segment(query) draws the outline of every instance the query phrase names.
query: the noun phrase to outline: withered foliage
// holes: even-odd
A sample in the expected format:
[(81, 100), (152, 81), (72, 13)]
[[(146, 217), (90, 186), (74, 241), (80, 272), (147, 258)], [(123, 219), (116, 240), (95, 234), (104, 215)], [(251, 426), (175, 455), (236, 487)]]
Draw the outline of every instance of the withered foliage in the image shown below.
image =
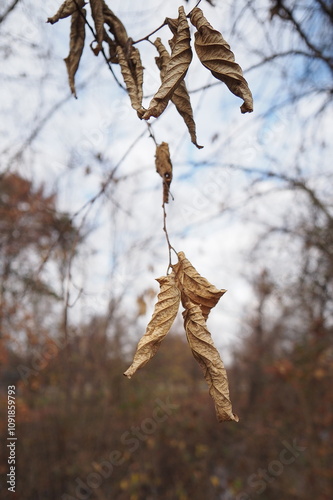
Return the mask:
[(131, 49), (129, 57), (125, 55), (129, 53), (119, 45), (116, 47), (116, 52), (121, 69), (121, 72), (130, 98), (132, 107), (136, 110), (140, 119), (145, 111), (142, 105), (143, 91), (142, 92), (143, 78), (143, 67), (141, 61), (140, 55), (138, 50), (130, 45)]
[(219, 290), (206, 279), (200, 275), (185, 256), (184, 252), (178, 252), (178, 263), (172, 266), (172, 272), (167, 276), (158, 279), (161, 288), (152, 318), (147, 327), (146, 332), (140, 340), (132, 364), (124, 374), (130, 379), (137, 370), (146, 364), (156, 353), (162, 341), (170, 329), (176, 317), (181, 300), (184, 310), (184, 326), (187, 339), (194, 357), (202, 369), (209, 388), (209, 392), (214, 401), (217, 418), (219, 422), (232, 420), (238, 422), (238, 417), (233, 413), (229, 393), (228, 381), (225, 368), (206, 325), (206, 320), (210, 311), (217, 303), (226, 290)]
[(84, 0), (65, 0), (58, 10), (56, 14), (53, 16), (47, 19), (47, 22), (53, 24), (57, 22), (61, 19), (65, 18), (71, 15), (79, 9), (77, 8), (81, 8), (84, 6), (85, 2)]
[(174, 36), (171, 42), (171, 46), (172, 50), (170, 59), (166, 66), (161, 85), (157, 92), (150, 103), (149, 107), (143, 117), (144, 119), (148, 119), (152, 116), (157, 117), (164, 111), (174, 92), (183, 80), (187, 72), (190, 63), (192, 59), (192, 51), (190, 43), (190, 36), (189, 27), (184, 9), (181, 5), (179, 8), (179, 15), (177, 20), (166, 20), (170, 28), (174, 32)]
[(139, 342), (137, 348), (132, 364), (126, 371), (124, 375), (130, 378), (136, 371), (147, 363), (156, 353), (162, 341), (169, 331), (176, 317), (179, 308), (180, 300), (180, 292), (177, 286), (173, 271), (171, 274), (157, 279), (160, 285), (160, 292), (158, 295), (158, 301), (155, 307), (152, 318), (147, 327), (146, 332)]
[(73, 95), (77, 97), (76, 93), (75, 84), (75, 75), (78, 68), (82, 53), (84, 48), (85, 36), (85, 22), (86, 10), (82, 8), (82, 14), (77, 10), (72, 14), (71, 19), (70, 44), (70, 51), (68, 56), (64, 59), (67, 69), (68, 76), (70, 88)]
[(169, 193), (170, 185), (172, 181), (172, 165), (170, 155), (169, 147), (167, 143), (163, 142), (161, 144), (156, 146), (156, 150), (155, 159), (156, 170), (163, 179), (163, 203), (168, 203), (169, 199)]
[(97, 45), (94, 49), (94, 52), (97, 56), (102, 49), (102, 44), (104, 37), (104, 25), (103, 4), (103, 0), (90, 0), (91, 11), (93, 19), (94, 19), (96, 39)]
[(195, 34), (195, 49), (200, 60), (205, 67), (209, 69), (214, 77), (224, 82), (232, 93), (244, 100), (241, 110), (242, 113), (253, 112), (253, 101), (251, 92), (245, 79), (241, 68), (235, 61), (234, 55), (230, 48), (229, 44), (225, 41), (221, 33), (214, 29), (205, 18), (200, 8), (197, 7), (192, 10), (190, 17), (191, 22), (198, 30)]
[[(200, 150), (203, 146), (197, 145), (196, 126), (194, 119), (190, 98), (187, 90), (186, 85), (183, 79), (176, 88), (171, 96), (171, 100), (176, 107), (177, 110), (182, 117), (189, 131), (192, 143), (196, 145)], [(159, 37), (153, 42), (159, 53), (159, 57), (154, 58), (160, 71), (162, 83), (165, 79), (166, 70), (170, 60), (170, 55)]]
[(206, 321), (210, 312), (210, 311), (218, 302), (221, 297), (226, 291), (225, 289), (218, 289), (205, 278), (201, 276), (186, 257), (183, 252), (178, 252), (178, 263), (173, 266), (173, 269), (175, 273), (183, 291), (183, 295), (187, 297), (195, 304), (200, 306), (202, 314)]
[[(107, 43), (109, 64), (119, 64), (124, 82), (132, 104), (140, 119), (148, 120), (152, 117), (159, 117), (171, 101), (183, 119), (188, 129), (192, 143), (201, 148), (197, 143), (196, 128), (191, 103), (184, 79), (192, 59), (191, 39), (187, 17), (196, 28), (194, 48), (202, 64), (211, 71), (212, 75), (226, 84), (232, 93), (244, 100), (240, 110), (244, 113), (253, 111), (252, 94), (230, 47), (221, 34), (210, 25), (200, 9), (196, 6), (187, 16), (183, 6), (178, 7), (178, 18), (166, 18), (162, 26), (167, 25), (173, 35), (169, 42), (171, 55), (158, 37), (154, 43), (160, 56), (155, 59), (160, 72), (161, 84), (151, 100), (147, 110), (143, 105), (143, 93), (144, 71), (139, 50), (134, 46), (134, 42), (128, 35), (124, 25), (109, 7), (104, 0), (90, 0), (91, 15), (94, 23), (94, 31), (95, 41), (90, 45), (96, 56), (101, 52), (106, 57), (102, 43)], [(74, 77), (80, 62), (85, 40), (84, 33), (85, 15), (85, 0), (65, 0), (53, 17), (48, 18), (48, 22), (53, 24), (66, 17), (72, 16), (69, 56), (65, 59), (71, 91), (76, 97)], [(149, 40), (150, 35), (139, 41)]]
[(204, 376), (209, 387), (209, 392), (214, 402), (217, 418), (219, 422), (228, 421), (239, 421), (238, 416), (233, 413), (229, 393), (227, 374), (224, 365), (214, 344), (202, 314), (200, 306), (193, 304), (190, 300), (186, 300), (184, 304), (185, 310), (183, 313), (186, 336), (193, 355), (196, 360), (204, 372)]
[[(144, 68), (142, 64), (139, 50), (133, 45), (144, 40), (148, 40), (152, 33), (144, 38), (135, 42), (129, 37), (123, 24), (103, 0), (90, 0), (91, 15), (94, 23), (94, 30), (86, 20), (85, 0), (65, 0), (55, 15), (47, 20), (52, 24), (63, 18), (71, 16), (70, 51), (66, 63), (71, 91), (76, 96), (74, 78), (80, 62), (85, 40), (85, 24), (89, 25), (96, 39), (90, 46), (96, 56), (101, 52), (107, 57), (104, 51), (103, 42), (107, 44), (109, 51), (108, 64), (119, 64), (124, 82), (132, 105), (140, 119), (148, 120), (152, 117), (159, 117), (171, 101), (185, 122), (193, 144), (198, 147), (194, 117), (189, 95), (184, 80), (193, 57), (188, 17), (195, 28), (195, 50), (202, 64), (211, 71), (212, 75), (226, 84), (232, 93), (244, 100), (241, 109), (242, 113), (253, 112), (252, 94), (230, 47), (221, 34), (210, 25), (200, 9), (196, 7), (187, 16), (183, 6), (179, 6), (177, 18), (166, 18), (161, 27), (167, 25), (173, 35), (169, 41), (171, 55), (158, 37), (154, 43), (159, 55), (154, 59), (160, 71), (161, 84), (151, 100), (147, 110), (143, 105)], [(199, 274), (182, 252), (178, 252), (178, 262), (172, 267), (172, 273), (158, 279), (160, 291), (152, 318), (148, 325), (145, 333), (139, 342), (132, 364), (124, 374), (129, 378), (153, 357), (174, 322), (181, 302), (184, 308), (183, 316), (186, 336), (194, 357), (202, 368), (209, 387), (209, 392), (214, 401), (217, 417), (220, 422), (227, 420), (238, 421), (238, 417), (232, 412), (226, 371), (206, 324), (208, 316), (226, 290), (218, 289)], [(166, 141), (156, 145), (155, 164), (156, 170), (163, 179), (163, 199), (164, 221), (166, 216), (164, 205), (169, 202), (169, 191), (173, 173), (169, 147)], [(165, 227), (170, 252), (171, 247)]]

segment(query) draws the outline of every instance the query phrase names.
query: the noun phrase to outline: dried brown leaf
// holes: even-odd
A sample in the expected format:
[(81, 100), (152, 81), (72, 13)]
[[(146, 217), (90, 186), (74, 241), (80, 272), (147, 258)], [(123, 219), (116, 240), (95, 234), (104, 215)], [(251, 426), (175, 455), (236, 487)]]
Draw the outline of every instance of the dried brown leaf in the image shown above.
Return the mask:
[(160, 292), (158, 295), (158, 301), (156, 305), (151, 319), (148, 325), (145, 333), (138, 343), (137, 349), (131, 366), (125, 371), (124, 375), (131, 378), (137, 370), (143, 366), (154, 356), (163, 340), (169, 331), (174, 321), (178, 311), (180, 302), (180, 293), (176, 285), (174, 272), (169, 275), (157, 279), (160, 285)]
[(226, 421), (239, 421), (238, 416), (233, 413), (229, 393), (227, 374), (223, 363), (217, 350), (214, 345), (210, 332), (208, 330), (199, 305), (194, 304), (186, 298), (184, 306), (186, 309), (183, 314), (186, 336), (194, 357), (202, 369), (209, 388), (209, 392), (214, 401), (217, 418), (219, 422)]
[(82, 8), (82, 12), (76, 11), (72, 14), (71, 20), (70, 43), (70, 51), (68, 56), (64, 59), (66, 66), (68, 75), (69, 83), (71, 91), (76, 99), (75, 79), (75, 75), (79, 66), (80, 61), (84, 47), (85, 39), (85, 22), (86, 10)]
[(133, 73), (138, 95), (138, 100), (141, 106), (139, 111), (143, 110), (141, 103), (143, 98), (143, 75), (144, 67), (143, 67), (139, 50), (131, 45), (130, 52), (129, 61), (129, 65), (132, 72)]
[(94, 21), (96, 38), (97, 46), (93, 50), (97, 56), (102, 49), (102, 43), (104, 39), (104, 23), (103, 4), (103, 0), (90, 0), (91, 12)]
[(177, 30), (174, 38), (173, 47), (170, 60), (167, 65), (163, 80), (161, 85), (151, 101), (148, 109), (143, 116), (144, 119), (148, 120), (151, 116), (158, 117), (165, 109), (175, 90), (186, 75), (189, 65), (192, 59), (192, 52), (190, 44), (190, 34), (186, 15), (182, 5), (179, 9), (179, 14), (177, 22)]
[(47, 19), (47, 22), (53, 24), (57, 22), (61, 19), (68, 17), (78, 10), (78, 7), (82, 8), (85, 4), (85, 0), (65, 0), (58, 10), (57, 12), (54, 16)]
[(220, 80), (226, 84), (231, 92), (245, 101), (240, 108), (242, 113), (253, 112), (253, 101), (251, 92), (245, 79), (241, 68), (235, 61), (234, 55), (228, 43), (224, 39), (220, 32), (214, 29), (205, 18), (200, 8), (196, 7), (191, 12), (190, 19), (192, 23), (198, 30), (195, 34), (195, 49), (200, 60), (204, 66), (210, 70), (214, 77)]
[(164, 142), (160, 143), (162, 144), (156, 146), (156, 150), (155, 159), (156, 170), (163, 179), (163, 203), (168, 203), (169, 191), (170, 186), (172, 179), (172, 166), (168, 144)]
[[(176, 107), (177, 110), (182, 117), (189, 131), (192, 143), (196, 145), (199, 149), (203, 147), (197, 144), (196, 127), (189, 95), (186, 86), (184, 79), (174, 91), (171, 97), (171, 100)], [(155, 58), (158, 69), (159, 67), (162, 83), (165, 76), (167, 66), (170, 60), (170, 55), (159, 37), (153, 42), (159, 53), (159, 57)]]
[(103, 0), (103, 11), (104, 21), (109, 27), (111, 32), (115, 38), (117, 44), (124, 48), (126, 47), (129, 38), (126, 31), (125, 27), (121, 21), (113, 12)]
[(195, 304), (200, 306), (204, 318), (206, 321), (211, 310), (218, 302), (221, 297), (226, 291), (225, 289), (218, 289), (205, 278), (201, 276), (186, 257), (184, 252), (178, 252), (178, 263), (172, 266), (173, 269), (176, 275), (176, 279), (182, 292), (182, 299), (188, 298)]
[(141, 118), (145, 110), (142, 105), (143, 89), (142, 91), (143, 81), (143, 68), (139, 51), (132, 46), (130, 52), (130, 57), (126, 57), (124, 49), (119, 44), (116, 48), (118, 60), (120, 65), (123, 78), (131, 101), (132, 107), (136, 110), (139, 117)]
[(104, 30), (104, 43), (105, 41), (108, 45), (109, 49), (109, 56), (108, 61), (115, 64), (118, 64), (118, 60), (116, 51), (117, 45), (116, 41), (110, 37), (105, 29)]

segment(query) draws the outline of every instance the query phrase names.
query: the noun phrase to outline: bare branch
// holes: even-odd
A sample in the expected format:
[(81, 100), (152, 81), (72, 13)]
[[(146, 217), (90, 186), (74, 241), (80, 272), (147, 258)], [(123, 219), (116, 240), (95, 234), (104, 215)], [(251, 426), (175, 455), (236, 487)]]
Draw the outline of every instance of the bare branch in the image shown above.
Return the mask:
[(0, 16), (0, 25), (7, 17), (14, 9), (19, 2), (21, 0), (14, 0), (12, 4), (8, 6), (7, 10)]

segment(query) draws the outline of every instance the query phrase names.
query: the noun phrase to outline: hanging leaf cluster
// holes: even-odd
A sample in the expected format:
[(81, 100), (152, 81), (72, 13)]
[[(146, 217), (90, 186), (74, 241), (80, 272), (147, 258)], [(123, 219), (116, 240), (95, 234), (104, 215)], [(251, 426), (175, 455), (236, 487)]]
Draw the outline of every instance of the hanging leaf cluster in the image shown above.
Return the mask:
[[(86, 0), (65, 0), (56, 14), (47, 21), (52, 24), (71, 15), (70, 46), (69, 54), (65, 60), (71, 92), (76, 98), (75, 76), (79, 66), (85, 43), (85, 33), (88, 25), (95, 38), (90, 47), (96, 56), (101, 52), (106, 59), (112, 72), (112, 64), (118, 64), (132, 105), (140, 119), (147, 120), (159, 117), (171, 101), (183, 119), (189, 132), (193, 144), (198, 148), (203, 148), (197, 143), (196, 129), (190, 97), (184, 80), (193, 57), (188, 17), (195, 29), (194, 49), (199, 59), (214, 77), (226, 84), (230, 91), (243, 100), (241, 113), (253, 112), (252, 94), (230, 47), (221, 34), (209, 24), (200, 8), (195, 7), (187, 16), (183, 6), (178, 7), (178, 18), (166, 18), (161, 27), (168, 26), (172, 34), (169, 44), (170, 52), (158, 37), (153, 44), (158, 52), (155, 61), (160, 73), (161, 84), (146, 108), (143, 104), (144, 69), (139, 51), (135, 45), (140, 41), (149, 40), (151, 34), (135, 42), (129, 37), (123, 24), (103, 0), (89, 0), (94, 29), (86, 19)], [(124, 374), (129, 378), (153, 357), (173, 324), (181, 302), (184, 309), (183, 316), (186, 336), (194, 357), (202, 369), (209, 388), (209, 392), (214, 401), (217, 417), (220, 422), (228, 420), (238, 421), (238, 417), (232, 411), (226, 370), (206, 325), (207, 318), (225, 291), (218, 289), (199, 274), (182, 252), (178, 252), (178, 263), (172, 266), (172, 272), (158, 279), (160, 290), (154, 312), (145, 333), (139, 342), (132, 364)], [(165, 141), (158, 145), (152, 135), (156, 145), (155, 164), (157, 173), (161, 176), (163, 184), (163, 201), (164, 223), (166, 219), (165, 205), (169, 200), (169, 190), (173, 175), (169, 147)], [(169, 260), (171, 263), (171, 246), (165, 224), (164, 228), (169, 248)]]
[(224, 365), (214, 344), (206, 323), (208, 317), (211, 310), (217, 303), (226, 290), (219, 290), (205, 278), (201, 276), (182, 252), (178, 252), (178, 262), (172, 266), (172, 272), (168, 275), (157, 279), (160, 286), (160, 290), (153, 314), (145, 333), (139, 342), (131, 366), (125, 371), (124, 375), (130, 378), (154, 356), (159, 348), (161, 343), (169, 331), (176, 317), (180, 304), (184, 307), (183, 317), (186, 336), (193, 355), (202, 369), (209, 388), (209, 392), (214, 401), (217, 418), (219, 422), (232, 420), (238, 422), (238, 417), (233, 413), (230, 399), (227, 375)]
[[(107, 5), (104, 0), (89, 0), (94, 26), (93, 32), (95, 39), (91, 46), (95, 56), (102, 52), (110, 65), (119, 63), (122, 76), (133, 107), (141, 119), (147, 120), (152, 117), (159, 117), (171, 101), (185, 122), (192, 141), (198, 148), (203, 147), (197, 144), (196, 129), (190, 98), (184, 80), (193, 56), (188, 18), (196, 29), (194, 47), (197, 55), (204, 66), (210, 71), (213, 76), (226, 84), (230, 91), (244, 101), (241, 107), (241, 113), (253, 112), (252, 94), (245, 79), (241, 68), (235, 61), (234, 55), (221, 33), (213, 28), (205, 18), (201, 9), (196, 6), (187, 16), (183, 6), (178, 7), (178, 18), (166, 18), (162, 26), (168, 26), (173, 36), (169, 41), (171, 54), (158, 37), (154, 42), (158, 55), (155, 60), (160, 72), (161, 84), (151, 100), (147, 109), (143, 106), (143, 93), (144, 71), (139, 50), (134, 46), (134, 42), (128, 35), (122, 22)], [(71, 15), (70, 47), (69, 54), (65, 61), (68, 74), (70, 89), (76, 98), (75, 79), (85, 44), (85, 30), (87, 26), (85, 0), (65, 0), (56, 14), (47, 21), (52, 24)], [(104, 53), (103, 42), (108, 48), (108, 56)], [(145, 39), (149, 39), (149, 34)]]

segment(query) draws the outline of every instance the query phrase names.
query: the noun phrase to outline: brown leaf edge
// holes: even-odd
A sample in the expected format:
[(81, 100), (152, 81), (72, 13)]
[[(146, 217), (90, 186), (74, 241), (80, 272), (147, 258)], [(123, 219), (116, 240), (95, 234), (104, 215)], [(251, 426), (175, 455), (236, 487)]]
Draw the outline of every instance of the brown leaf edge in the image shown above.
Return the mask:
[(175, 90), (186, 75), (189, 65), (192, 59), (192, 52), (190, 44), (190, 35), (189, 28), (183, 5), (179, 9), (179, 15), (178, 19), (177, 32), (174, 36), (174, 44), (170, 60), (167, 66), (162, 84), (151, 101), (149, 107), (143, 116), (143, 119), (147, 120), (152, 116), (156, 118), (162, 114), (168, 104)]
[(94, 21), (96, 38), (97, 45), (93, 49), (94, 54), (97, 56), (102, 49), (102, 43), (104, 39), (104, 25), (103, 0), (90, 0), (90, 4), (92, 17)]
[(159, 348), (161, 343), (169, 331), (176, 317), (179, 308), (180, 300), (180, 293), (176, 284), (174, 272), (157, 279), (160, 285), (160, 291), (156, 305), (151, 319), (148, 325), (145, 333), (139, 342), (131, 366), (123, 373), (126, 377), (131, 378), (137, 370), (146, 364), (156, 353)]
[(156, 146), (155, 161), (156, 170), (163, 179), (163, 204), (168, 203), (169, 199), (169, 192), (173, 174), (172, 173), (172, 165), (170, 155), (169, 146), (167, 142), (163, 142)]
[(211, 71), (212, 75), (226, 84), (231, 92), (235, 95), (245, 100), (240, 108), (242, 113), (253, 112), (253, 98), (247, 82), (243, 75), (242, 69), (235, 61), (235, 57), (228, 44), (219, 31), (215, 30), (205, 18), (201, 9), (197, 7), (191, 11), (190, 18), (191, 23), (198, 29), (195, 35), (195, 50), (202, 64)]
[(80, 13), (77, 9), (72, 15), (71, 18), (70, 45), (70, 49), (69, 54), (64, 60), (66, 65), (68, 76), (69, 84), (71, 91), (75, 98), (77, 98), (76, 90), (75, 85), (75, 75), (78, 69), (81, 58), (83, 52), (85, 40), (85, 22), (86, 10), (82, 9)]
[(140, 119), (145, 111), (142, 105), (143, 91), (143, 68), (139, 51), (135, 48), (131, 46), (130, 57), (127, 56), (127, 51), (119, 45), (116, 47), (116, 52), (121, 69), (121, 72), (130, 98), (132, 107), (137, 111), (137, 113)]
[(82, 8), (85, 4), (85, 0), (65, 0), (61, 5), (55, 15), (47, 19), (47, 23), (54, 24), (60, 20), (61, 19), (68, 17), (78, 10), (78, 7)]
[(239, 417), (233, 413), (230, 398), (227, 374), (221, 358), (214, 344), (210, 333), (207, 328), (200, 306), (193, 303), (188, 298), (184, 298), (183, 305), (185, 309), (183, 313), (184, 321), (184, 325), (188, 342), (194, 357), (204, 372), (204, 376), (209, 387), (209, 392), (214, 402), (217, 418), (219, 422), (228, 421), (239, 421)]
[[(197, 143), (196, 129), (196, 125), (194, 120), (190, 97), (187, 90), (186, 85), (184, 80), (182, 80), (171, 96), (171, 100), (175, 106), (178, 112), (182, 117), (186, 125), (190, 135), (192, 143), (199, 149), (204, 148)], [(154, 44), (159, 53), (159, 57), (154, 58), (159, 69), (162, 82), (164, 80), (167, 67), (171, 57), (160, 38), (156, 38)]]
[(177, 252), (178, 259), (178, 263), (172, 266), (172, 268), (175, 273), (178, 284), (183, 296), (191, 300), (194, 304), (198, 305), (201, 309), (204, 318), (206, 321), (212, 308), (215, 307), (219, 300), (226, 291), (225, 289), (218, 289), (205, 278), (201, 276), (191, 263), (185, 256), (184, 252)]

